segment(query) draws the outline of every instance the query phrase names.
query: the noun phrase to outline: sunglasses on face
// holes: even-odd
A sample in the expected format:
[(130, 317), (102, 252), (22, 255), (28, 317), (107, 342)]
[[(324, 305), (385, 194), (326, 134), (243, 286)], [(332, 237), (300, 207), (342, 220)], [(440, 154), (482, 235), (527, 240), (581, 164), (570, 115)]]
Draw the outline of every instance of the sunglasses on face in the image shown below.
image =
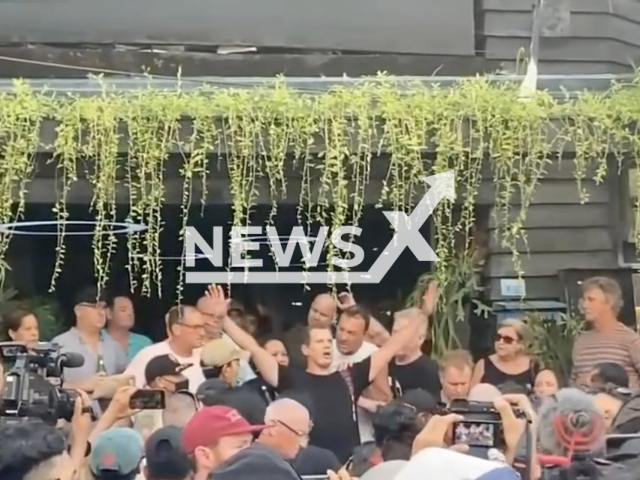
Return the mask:
[(502, 342), (508, 345), (510, 345), (518, 341), (518, 339), (509, 336), (505, 336), (500, 334), (496, 334), (495, 337), (495, 342), (498, 343)]

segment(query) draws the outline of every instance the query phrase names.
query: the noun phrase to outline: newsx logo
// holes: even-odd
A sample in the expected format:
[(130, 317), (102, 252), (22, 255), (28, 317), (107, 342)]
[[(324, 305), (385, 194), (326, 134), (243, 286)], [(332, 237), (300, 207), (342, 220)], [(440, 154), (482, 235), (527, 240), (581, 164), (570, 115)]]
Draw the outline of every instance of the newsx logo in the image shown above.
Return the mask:
[[(403, 212), (389, 211), (382, 212), (395, 230), (394, 236), (368, 271), (314, 272), (250, 271), (249, 269), (263, 267), (262, 259), (249, 258), (246, 254), (259, 249), (261, 242), (251, 241), (251, 235), (265, 237), (261, 226), (232, 227), (230, 234), (230, 268), (244, 268), (245, 272), (186, 272), (186, 283), (208, 284), (213, 283), (363, 283), (379, 283), (405, 248), (409, 248), (419, 261), (438, 261), (436, 254), (418, 230), (431, 215), (436, 206), (445, 198), (453, 201), (455, 197), (455, 172), (451, 170), (423, 179), (431, 186), (409, 216)], [(266, 228), (266, 235), (278, 268), (288, 268), (297, 245), (301, 248), (306, 267), (317, 267), (329, 233), (329, 227), (322, 227), (315, 239), (307, 237), (302, 227), (295, 227), (285, 243), (273, 225)], [(185, 262), (187, 267), (194, 267), (197, 259), (206, 257), (215, 268), (224, 267), (224, 231), (222, 226), (214, 226), (211, 245), (206, 241), (194, 227), (187, 227), (185, 237)], [(350, 259), (332, 257), (331, 262), (336, 267), (351, 269), (361, 264), (365, 256), (364, 250), (358, 245), (343, 239), (345, 235), (361, 236), (362, 228), (355, 226), (341, 226), (332, 232), (330, 241), (337, 249), (350, 253)]]

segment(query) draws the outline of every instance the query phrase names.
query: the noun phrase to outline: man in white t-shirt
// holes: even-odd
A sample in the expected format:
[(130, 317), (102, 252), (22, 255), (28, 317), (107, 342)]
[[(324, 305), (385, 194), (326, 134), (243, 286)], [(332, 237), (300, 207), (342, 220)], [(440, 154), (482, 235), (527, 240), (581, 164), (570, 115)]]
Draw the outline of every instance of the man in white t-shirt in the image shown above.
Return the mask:
[[(333, 344), (333, 368), (338, 369), (341, 365), (357, 363), (368, 357), (379, 349), (375, 345), (364, 340), (366, 333), (369, 329), (370, 315), (367, 311), (357, 305), (345, 309), (340, 315), (335, 338)], [(387, 375), (385, 374), (376, 378), (373, 383), (358, 400), (358, 424), (361, 442), (373, 441), (372, 414), (378, 407), (391, 399), (391, 393), (387, 380)]]
[(145, 370), (148, 362), (153, 358), (164, 355), (170, 355), (183, 365), (191, 365), (181, 373), (189, 380), (189, 391), (195, 393), (200, 385), (205, 380), (200, 364), (200, 350), (204, 336), (205, 320), (200, 312), (195, 307), (185, 306), (178, 306), (170, 308), (166, 319), (169, 336), (167, 340), (144, 348), (135, 356), (124, 373), (135, 377), (135, 386), (141, 388), (146, 385)]

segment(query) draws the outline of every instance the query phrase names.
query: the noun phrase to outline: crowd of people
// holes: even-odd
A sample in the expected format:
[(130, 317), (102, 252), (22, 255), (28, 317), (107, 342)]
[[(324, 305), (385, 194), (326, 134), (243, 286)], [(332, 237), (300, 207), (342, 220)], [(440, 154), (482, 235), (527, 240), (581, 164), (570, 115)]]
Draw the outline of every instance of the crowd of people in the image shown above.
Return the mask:
[[(640, 433), (640, 396), (635, 396), (640, 370), (640, 336), (617, 319), (623, 301), (619, 285), (609, 278), (597, 277), (583, 283), (583, 313), (591, 328), (575, 340), (574, 369), (568, 384), (528, 352), (529, 332), (525, 322), (510, 319), (497, 325), (493, 354), (475, 361), (466, 350), (450, 350), (437, 361), (422, 352), (439, 293), (433, 282), (424, 294), (422, 306), (394, 312), (392, 328), (387, 329), (349, 294), (321, 294), (313, 299), (306, 322), (279, 336), (258, 337), (242, 306), (228, 299), (220, 286), (211, 285), (194, 306), (178, 305), (166, 312), (166, 340), (156, 343), (131, 331), (136, 321), (131, 300), (124, 295), (102, 299), (94, 287), (81, 291), (74, 302), (75, 326), (53, 339), (63, 352), (82, 355), (82, 366), (63, 369), (64, 388), (79, 392), (71, 418), (15, 418), (4, 409), (0, 429), (0, 480), (203, 480), (296, 479), (310, 475), (337, 480), (412, 480), (424, 477), (426, 471), (434, 480), (494, 480), (520, 478), (534, 480), (558, 467), (565, 468), (576, 454), (587, 454), (599, 470), (620, 478), (640, 466), (640, 440), (628, 435)], [(3, 313), (2, 327), (6, 340), (24, 343), (30, 351), (36, 351), (39, 339), (37, 317), (19, 305)], [(161, 401), (154, 405), (136, 404), (140, 391), (162, 392)], [(3, 360), (5, 384), (12, 367)], [(613, 443), (604, 451), (607, 434)]]

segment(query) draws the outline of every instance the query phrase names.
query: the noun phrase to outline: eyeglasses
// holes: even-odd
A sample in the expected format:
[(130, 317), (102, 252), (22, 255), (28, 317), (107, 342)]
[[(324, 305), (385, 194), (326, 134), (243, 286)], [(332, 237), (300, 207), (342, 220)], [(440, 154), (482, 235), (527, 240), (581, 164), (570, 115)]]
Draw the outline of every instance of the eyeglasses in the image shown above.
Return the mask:
[(181, 322), (176, 323), (179, 325), (190, 329), (204, 331), (206, 327), (204, 324), (198, 325), (192, 325)]
[(275, 420), (275, 423), (278, 423), (297, 436), (301, 438), (308, 438), (313, 425), (311, 422), (310, 425), (309, 431), (305, 432), (300, 430), (295, 429), (286, 423), (280, 420)]
[(508, 345), (510, 345), (518, 341), (518, 339), (513, 337), (505, 336), (500, 334), (496, 334), (495, 337), (495, 342), (497, 343), (502, 342)]

